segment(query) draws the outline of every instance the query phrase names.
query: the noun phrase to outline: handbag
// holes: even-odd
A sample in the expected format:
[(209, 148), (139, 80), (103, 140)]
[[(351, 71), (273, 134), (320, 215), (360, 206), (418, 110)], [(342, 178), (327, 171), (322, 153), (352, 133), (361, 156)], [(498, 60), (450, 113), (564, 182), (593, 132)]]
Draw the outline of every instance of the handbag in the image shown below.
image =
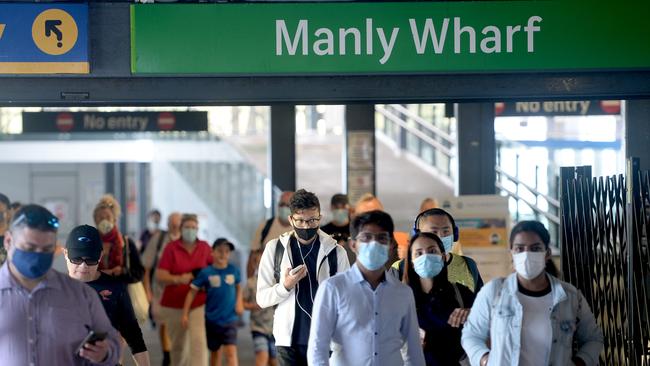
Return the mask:
[[(140, 324), (144, 324), (148, 320), (149, 303), (142, 280), (127, 284), (127, 291), (129, 295), (136, 318)], [(129, 275), (131, 270), (130, 253), (130, 247), (128, 237), (124, 236), (125, 258), (125, 264), (127, 275)]]

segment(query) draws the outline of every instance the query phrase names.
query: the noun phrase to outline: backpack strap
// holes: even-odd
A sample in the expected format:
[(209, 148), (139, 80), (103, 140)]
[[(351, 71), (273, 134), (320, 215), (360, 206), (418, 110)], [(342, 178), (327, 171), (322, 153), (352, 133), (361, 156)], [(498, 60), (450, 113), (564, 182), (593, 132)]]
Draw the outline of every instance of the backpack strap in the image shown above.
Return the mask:
[(280, 239), (276, 239), (276, 246), (274, 256), (274, 273), (275, 283), (279, 283), (280, 279), (281, 269), (281, 264), (282, 258), (284, 254), (285, 249), (281, 242), (280, 243)]
[(327, 256), (330, 277), (334, 276), (338, 272), (338, 268), (337, 247), (335, 247)]
[(271, 217), (271, 218), (267, 220), (262, 230), (260, 238), (260, 247), (263, 248), (265, 243), (264, 240), (267, 236), (273, 223), (274, 219), (274, 217)]

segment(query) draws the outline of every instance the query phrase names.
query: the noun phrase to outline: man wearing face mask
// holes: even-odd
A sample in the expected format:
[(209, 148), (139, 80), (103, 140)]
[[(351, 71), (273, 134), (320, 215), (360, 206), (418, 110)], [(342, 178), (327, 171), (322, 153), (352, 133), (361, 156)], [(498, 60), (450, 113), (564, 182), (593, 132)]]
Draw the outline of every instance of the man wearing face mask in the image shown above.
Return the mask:
[[(389, 214), (379, 211), (371, 211), (356, 216), (353, 220), (351, 227), (352, 238), (350, 243), (358, 257), (355, 263), (347, 272), (323, 282), (314, 302), (313, 322), (309, 338), (308, 357), (309, 365), (370, 366), (425, 365), (420, 339), (416, 309), (412, 290), (385, 271), (385, 265), (389, 260), (390, 247), (395, 245), (392, 237), (395, 226)], [(405, 353), (400, 351), (406, 345)]]
[[(9, 198), (5, 194), (0, 193), (0, 240), (4, 241), (4, 237), (6, 230), (7, 232), (9, 220), (11, 215)], [(0, 245), (0, 265), (5, 262), (6, 258), (6, 252), (4, 248)]]
[[(458, 283), (472, 290), (476, 295), (483, 285), (483, 281), (475, 261), (471, 257), (464, 256), (459, 253), (459, 247), (453, 244), (459, 240), (459, 231), (452, 216), (445, 210), (438, 208), (434, 208), (422, 212), (417, 216), (414, 225), (414, 232), (427, 232), (435, 234), (442, 240), (447, 258), (446, 262), (449, 282)], [(400, 269), (400, 273), (404, 272)]]
[(251, 251), (256, 250), (263, 250), (265, 244), (269, 241), (274, 239), (287, 232), (292, 230), (292, 226), (288, 219), (288, 218), (291, 213), (289, 206), (290, 201), (294, 193), (290, 191), (284, 191), (280, 196), (275, 217), (273, 217), (260, 223), (254, 235), (251, 245)]
[(291, 213), (287, 218), (295, 229), (266, 244), (259, 268), (256, 299), (259, 306), (265, 308), (277, 305), (274, 316), (273, 333), (275, 339), (279, 363), (283, 366), (307, 366), (307, 349), (313, 304), (320, 283), (332, 276), (349, 268), (349, 263), (345, 250), (328, 235), (318, 228), (321, 217), (319, 199), (312, 193), (301, 189), (294, 194), (289, 205)]
[[(90, 364), (115, 365), (118, 361), (120, 351), (117, 332), (112, 326), (95, 291), (83, 283), (51, 269), (56, 243), (56, 236), (59, 225), (57, 218), (43, 206), (27, 205), (18, 210), (4, 238), (4, 246), (8, 252), (8, 260), (0, 269), (0, 303), (2, 307), (0, 314), (0, 353), (3, 365), (86, 365)], [(104, 336), (103, 340), (85, 343), (78, 348), (91, 330)]]
[(160, 230), (161, 213), (156, 208), (148, 213), (147, 218), (146, 228), (140, 236), (139, 240), (141, 244), (140, 253), (144, 253), (151, 238), (157, 234)]
[(346, 249), (350, 263), (354, 263), (356, 256), (352, 250), (348, 247), (348, 241), (350, 234), (349, 224), (350, 222), (350, 207), (347, 195), (343, 194), (335, 194), (331, 199), (331, 205), (332, 221), (320, 229), (331, 236), (341, 245)]
[[(510, 237), (510, 246), (515, 272), (507, 277), (492, 280), (479, 292), (463, 329), (462, 344), (473, 365), (573, 365), (599, 365), (599, 353), (603, 348), (603, 336), (583, 295), (573, 286), (550, 275), (544, 271), (546, 261), (552, 256), (549, 248), (550, 236), (545, 227), (537, 221), (522, 221), (513, 228)], [(489, 339), (491, 348), (485, 345)], [(574, 353), (574, 340), (577, 345)]]

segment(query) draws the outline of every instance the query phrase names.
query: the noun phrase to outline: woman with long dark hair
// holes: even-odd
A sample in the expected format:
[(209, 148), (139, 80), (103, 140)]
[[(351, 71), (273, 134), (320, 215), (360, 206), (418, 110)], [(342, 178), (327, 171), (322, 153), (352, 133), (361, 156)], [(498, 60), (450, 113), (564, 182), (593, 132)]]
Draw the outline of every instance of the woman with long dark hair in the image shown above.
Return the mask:
[(446, 256), (443, 243), (439, 237), (432, 233), (420, 232), (411, 238), (405, 260), (405, 271), (402, 281), (413, 290), (426, 363), (428, 366), (445, 365), (457, 365), (466, 357), (460, 343), (461, 335), (461, 329), (466, 319), (475, 297), (472, 291), (462, 285), (449, 282), (447, 275)]

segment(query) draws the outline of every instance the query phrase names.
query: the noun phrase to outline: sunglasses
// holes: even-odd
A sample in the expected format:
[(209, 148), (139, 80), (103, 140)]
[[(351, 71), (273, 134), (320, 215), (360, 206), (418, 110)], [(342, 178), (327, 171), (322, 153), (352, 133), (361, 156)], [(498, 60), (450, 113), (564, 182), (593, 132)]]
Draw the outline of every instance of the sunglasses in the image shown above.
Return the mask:
[(47, 214), (41, 211), (29, 211), (23, 213), (13, 221), (12, 225), (15, 226), (20, 224), (21, 222), (26, 221), (29, 227), (37, 227), (45, 225), (50, 228), (55, 230), (59, 228), (59, 222), (57, 218), (53, 215)]
[(100, 260), (96, 259), (79, 257), (75, 258), (69, 258), (70, 262), (76, 265), (80, 265), (85, 262), (87, 266), (93, 266), (98, 264)]

